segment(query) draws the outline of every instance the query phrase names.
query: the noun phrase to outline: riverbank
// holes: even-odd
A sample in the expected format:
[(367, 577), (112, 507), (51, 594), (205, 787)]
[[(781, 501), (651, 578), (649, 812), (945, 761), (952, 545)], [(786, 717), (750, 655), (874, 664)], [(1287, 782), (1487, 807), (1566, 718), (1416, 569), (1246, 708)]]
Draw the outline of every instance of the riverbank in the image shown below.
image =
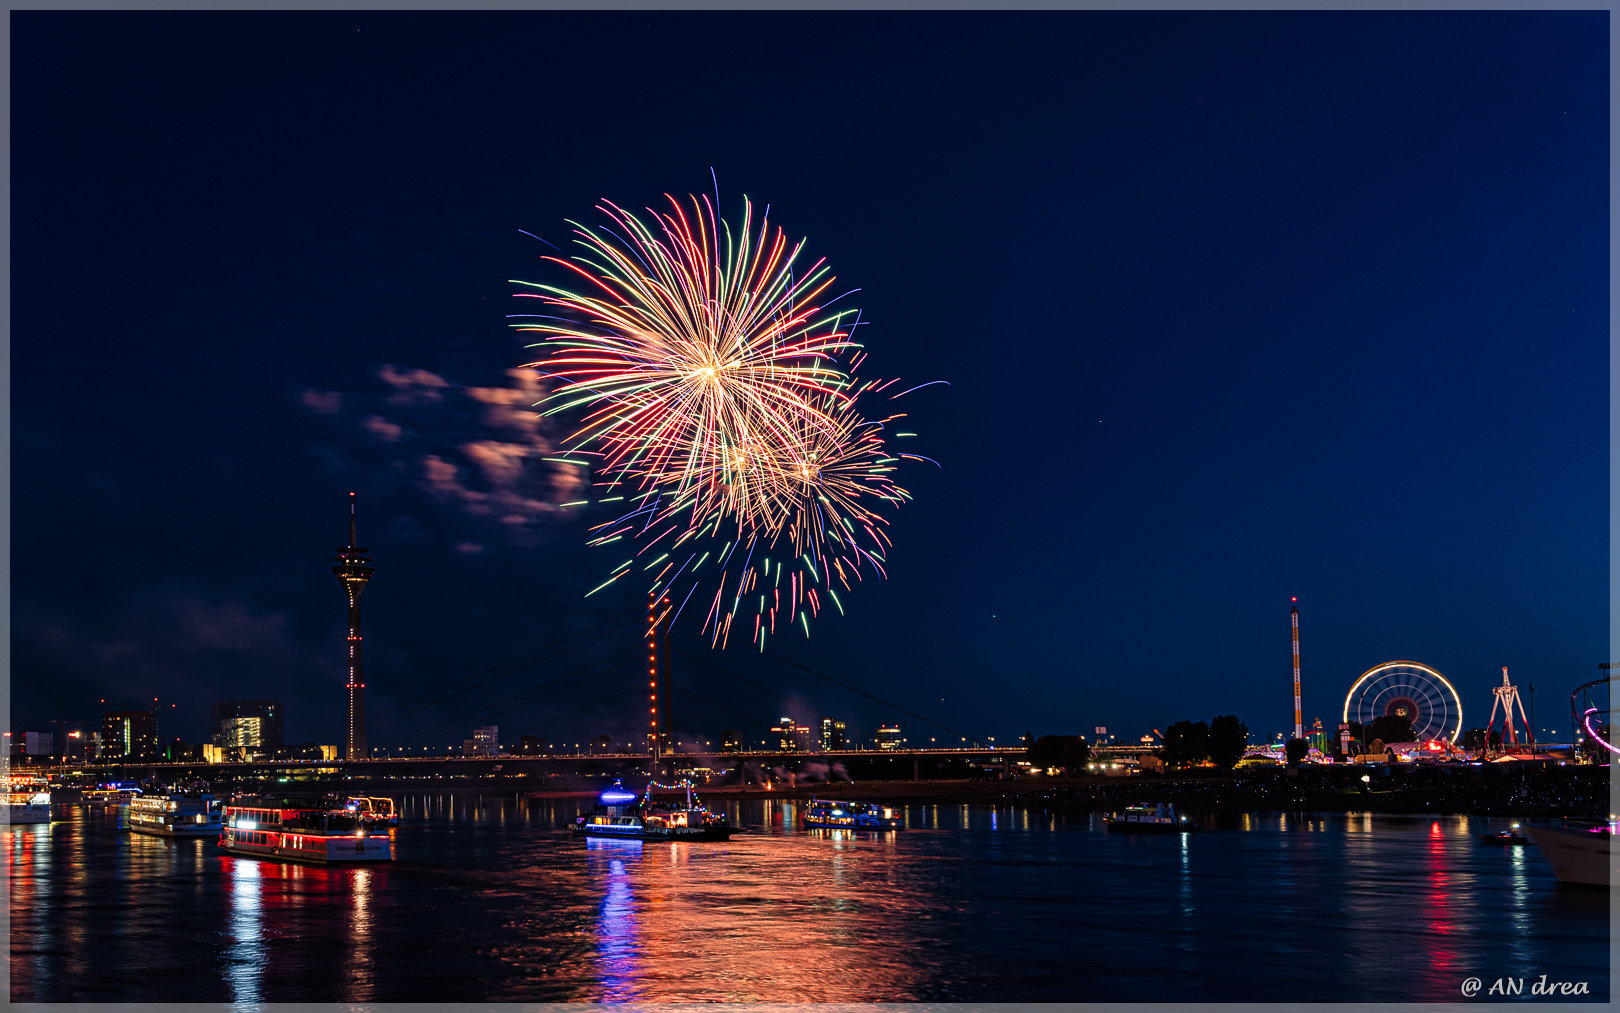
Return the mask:
[(1014, 780), (856, 781), (759, 785), (708, 785), (699, 789), (706, 798), (763, 798), (800, 799), (818, 796), (901, 805), (934, 804), (1019, 807), (1069, 812), (1111, 811), (1136, 802), (1172, 802), (1193, 812), (1256, 811), (1420, 813), (1540, 818), (1603, 819), (1610, 813), (1610, 767), (1502, 766), (1490, 767), (1370, 767), (1312, 768), (1131, 777), (1029, 778)]

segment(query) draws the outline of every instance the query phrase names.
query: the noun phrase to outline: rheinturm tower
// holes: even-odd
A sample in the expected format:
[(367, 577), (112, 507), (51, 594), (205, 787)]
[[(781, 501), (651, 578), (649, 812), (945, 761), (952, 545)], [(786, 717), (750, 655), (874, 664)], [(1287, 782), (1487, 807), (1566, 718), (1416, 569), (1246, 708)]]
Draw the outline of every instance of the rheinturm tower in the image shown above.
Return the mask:
[(349, 610), (348, 655), (348, 714), (345, 758), (349, 760), (365, 759), (368, 755), (365, 724), (361, 626), (359, 599), (374, 570), (366, 553), (370, 550), (356, 546), (355, 494), (350, 492), (349, 544), (339, 549), (332, 571), (344, 586), (348, 599)]

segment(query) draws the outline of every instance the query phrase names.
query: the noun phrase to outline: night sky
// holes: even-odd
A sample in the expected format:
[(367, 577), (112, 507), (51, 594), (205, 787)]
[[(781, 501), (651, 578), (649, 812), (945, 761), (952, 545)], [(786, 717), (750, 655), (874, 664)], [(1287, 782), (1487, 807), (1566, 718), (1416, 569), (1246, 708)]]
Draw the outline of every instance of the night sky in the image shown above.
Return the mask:
[(1394, 658), (1435, 666), (1462, 692), (1466, 726), (1484, 725), (1502, 665), (1536, 688), (1537, 724), (1568, 736), (1568, 693), (1609, 659), (1607, 368), (1608, 13), (303, 14), (12, 13), (11, 729), (36, 730), (159, 698), (165, 738), (203, 741), (217, 699), (282, 699), (289, 741), (341, 742), (346, 602), (331, 569), (353, 489), (377, 573), (363, 599), (371, 745), (461, 742), (480, 723), (561, 743), (642, 731), (641, 584), (585, 598), (621, 557), (586, 540), (570, 469), (544, 461), (568, 429), (527, 409), (538, 398), (509, 280), (561, 281), (542, 257), (604, 198), (633, 210), (715, 190), (729, 219), (748, 196), (858, 294), (870, 376), (949, 381), (906, 398), (912, 450), (941, 464), (906, 463), (887, 582), (866, 581), (802, 635), (717, 650), (684, 620), (674, 634), (675, 728), (700, 740), (734, 727), (759, 740), (779, 716), (844, 718), (857, 738), (897, 720), (912, 741), (1093, 731), (1131, 738), (1176, 721), (1236, 713), (1259, 739), (1293, 726), (1289, 598), (1300, 600), (1305, 717), (1333, 725), (1357, 675)]

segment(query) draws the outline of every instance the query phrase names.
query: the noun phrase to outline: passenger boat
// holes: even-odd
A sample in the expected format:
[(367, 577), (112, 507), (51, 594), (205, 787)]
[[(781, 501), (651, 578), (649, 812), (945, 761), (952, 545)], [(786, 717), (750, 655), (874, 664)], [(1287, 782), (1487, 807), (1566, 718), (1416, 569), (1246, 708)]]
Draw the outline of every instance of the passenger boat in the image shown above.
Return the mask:
[(8, 775), (7, 780), (7, 796), (8, 824), (49, 824), (52, 819), (52, 805), (49, 784), (44, 778), (30, 775)]
[(1176, 814), (1173, 806), (1167, 803), (1129, 805), (1121, 814), (1103, 817), (1106, 829), (1110, 831), (1176, 833), (1196, 832), (1199, 826), (1187, 817)]
[[(695, 796), (690, 780), (671, 786), (649, 784), (645, 794), (639, 797), (616, 780), (612, 787), (601, 793), (593, 810), (576, 818), (569, 830), (577, 836), (649, 840), (726, 840), (740, 829), (732, 825), (727, 817), (705, 808)], [(685, 792), (684, 802), (659, 802), (654, 799), (654, 789)]]
[(226, 805), (219, 846), (230, 854), (325, 864), (383, 863), (394, 859), (393, 832), (387, 819), (349, 808), (343, 797), (238, 796)]
[(130, 800), (126, 826), (130, 831), (168, 837), (199, 837), (218, 836), (223, 826), (221, 804), (209, 793), (200, 790), (161, 794), (141, 795)]
[(122, 805), (127, 804), (140, 795), (140, 789), (116, 786), (89, 790), (82, 793), (82, 800), (84, 805)]
[(894, 830), (903, 827), (903, 821), (893, 808), (868, 802), (836, 801), (812, 798), (807, 803), (801, 818), (802, 826), (807, 829), (818, 828), (858, 830)]
[(1526, 826), (1525, 830), (1550, 865), (1554, 874), (1560, 882), (1579, 885), (1608, 887), (1611, 883), (1612, 847), (1615, 825), (1611, 823), (1587, 828)]

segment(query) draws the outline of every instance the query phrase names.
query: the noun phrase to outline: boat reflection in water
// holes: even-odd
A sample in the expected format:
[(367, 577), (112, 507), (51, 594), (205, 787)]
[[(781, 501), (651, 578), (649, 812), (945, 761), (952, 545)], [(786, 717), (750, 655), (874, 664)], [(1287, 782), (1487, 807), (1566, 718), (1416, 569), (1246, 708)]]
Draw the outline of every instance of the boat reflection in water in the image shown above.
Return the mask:
[[(363, 1002), (375, 999), (376, 980), (374, 947), (373, 900), (386, 886), (386, 866), (336, 866), (236, 860), (226, 856), (216, 857), (229, 900), (224, 953), (218, 967), (233, 1003), (275, 1002), (278, 990), (272, 982), (279, 976), (307, 973), (312, 947), (320, 947), (322, 964), (327, 965), (335, 994), (340, 1002)], [(310, 924), (318, 925), (323, 938), (340, 937), (342, 947), (322, 946), (319, 940), (305, 938)]]
[(602, 898), (598, 906), (596, 951), (601, 982), (601, 995), (594, 1000), (600, 1002), (631, 1002), (643, 998), (638, 987), (642, 974), (637, 915), (630, 877), (626, 867), (626, 857), (639, 858), (642, 841), (593, 838), (587, 841), (590, 865), (594, 876), (602, 882)]

